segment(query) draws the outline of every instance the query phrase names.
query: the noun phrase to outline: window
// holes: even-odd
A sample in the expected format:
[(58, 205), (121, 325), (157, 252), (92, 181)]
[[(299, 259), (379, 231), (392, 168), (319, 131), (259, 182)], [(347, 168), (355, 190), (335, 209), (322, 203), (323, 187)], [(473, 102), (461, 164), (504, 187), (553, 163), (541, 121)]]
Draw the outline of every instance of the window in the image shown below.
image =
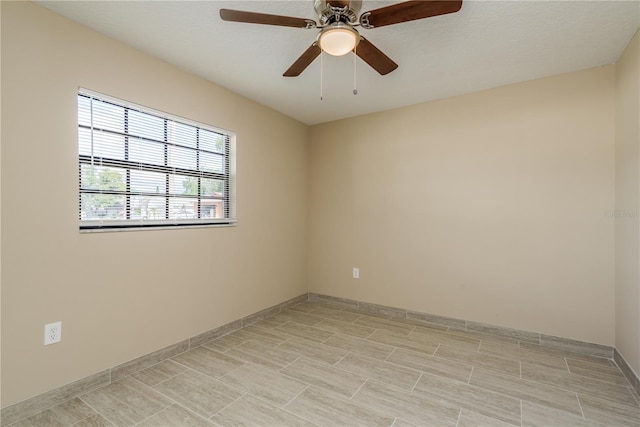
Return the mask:
[(80, 229), (111, 229), (222, 224), (231, 224), (235, 222), (233, 171), (233, 135), (224, 131), (86, 91), (81, 90), (78, 95), (79, 202), (79, 215)]

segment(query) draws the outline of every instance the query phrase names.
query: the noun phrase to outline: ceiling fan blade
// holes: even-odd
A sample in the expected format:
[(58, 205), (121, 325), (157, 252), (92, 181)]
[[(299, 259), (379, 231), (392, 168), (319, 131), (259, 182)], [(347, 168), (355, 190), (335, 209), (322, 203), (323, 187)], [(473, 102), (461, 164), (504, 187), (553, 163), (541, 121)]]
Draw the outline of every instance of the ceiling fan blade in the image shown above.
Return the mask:
[(419, 0), (417, 1), (407, 1), (376, 9), (365, 13), (361, 16), (360, 21), (365, 27), (369, 26), (375, 28), (405, 22), (427, 18), (456, 12), (460, 10), (462, 6), (462, 0)]
[(284, 16), (259, 13), (226, 9), (220, 9), (220, 18), (226, 21), (271, 25), (300, 28), (315, 28), (316, 24), (315, 21), (308, 19)]
[(315, 42), (284, 72), (283, 77), (294, 77), (298, 76), (319, 56), (321, 52), (320, 46)]
[(370, 42), (362, 36), (360, 41), (355, 49), (355, 53), (363, 60), (373, 68), (381, 75), (385, 75), (395, 70), (398, 66), (398, 65)]

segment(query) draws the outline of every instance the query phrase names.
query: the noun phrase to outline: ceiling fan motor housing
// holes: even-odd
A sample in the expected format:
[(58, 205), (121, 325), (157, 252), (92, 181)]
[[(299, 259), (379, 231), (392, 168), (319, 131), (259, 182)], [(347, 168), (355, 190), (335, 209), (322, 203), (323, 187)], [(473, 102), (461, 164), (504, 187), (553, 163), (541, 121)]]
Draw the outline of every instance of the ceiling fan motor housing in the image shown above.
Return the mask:
[(314, 8), (318, 16), (320, 22), (320, 26), (324, 26), (333, 24), (339, 22), (352, 25), (356, 24), (358, 19), (358, 14), (361, 8), (362, 4), (361, 0), (340, 1), (336, 0), (314, 0)]

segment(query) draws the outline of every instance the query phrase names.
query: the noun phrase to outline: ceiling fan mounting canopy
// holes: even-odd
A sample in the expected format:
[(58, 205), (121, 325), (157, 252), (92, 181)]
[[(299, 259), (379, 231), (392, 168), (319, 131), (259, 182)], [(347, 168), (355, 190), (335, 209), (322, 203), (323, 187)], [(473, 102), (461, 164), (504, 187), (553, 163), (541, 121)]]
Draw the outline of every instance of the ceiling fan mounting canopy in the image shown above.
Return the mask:
[(324, 51), (332, 55), (340, 56), (352, 51), (381, 75), (385, 75), (396, 69), (398, 65), (359, 33), (355, 27), (359, 26), (367, 30), (389, 25), (458, 12), (462, 6), (462, 0), (421, 0), (405, 1), (365, 12), (359, 15), (362, 5), (362, 0), (313, 0), (318, 22), (310, 19), (226, 9), (220, 9), (220, 17), (227, 21), (321, 30), (316, 40), (283, 74), (286, 77), (298, 76)]

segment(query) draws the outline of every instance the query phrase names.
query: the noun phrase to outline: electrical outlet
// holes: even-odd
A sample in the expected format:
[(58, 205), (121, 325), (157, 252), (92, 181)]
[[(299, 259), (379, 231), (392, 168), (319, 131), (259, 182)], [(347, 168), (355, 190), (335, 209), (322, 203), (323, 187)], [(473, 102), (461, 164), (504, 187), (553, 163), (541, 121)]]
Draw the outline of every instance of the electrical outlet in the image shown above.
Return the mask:
[(353, 268), (353, 273), (352, 275), (354, 279), (359, 279), (359, 268)]
[(60, 342), (61, 340), (61, 326), (62, 328), (61, 322), (57, 322), (53, 323), (47, 324), (44, 327), (44, 345), (48, 345)]

